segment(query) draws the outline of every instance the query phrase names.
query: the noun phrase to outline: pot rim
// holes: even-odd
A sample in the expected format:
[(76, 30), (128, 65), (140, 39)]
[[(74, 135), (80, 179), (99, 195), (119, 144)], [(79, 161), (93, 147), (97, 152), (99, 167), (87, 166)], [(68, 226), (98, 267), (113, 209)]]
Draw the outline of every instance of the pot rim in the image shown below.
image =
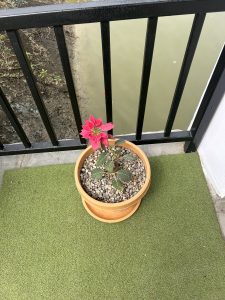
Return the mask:
[[(147, 157), (145, 153), (138, 147), (133, 143), (128, 141), (125, 141), (122, 145), (127, 145), (129, 149), (135, 148), (139, 152), (137, 153), (136, 153), (143, 162), (145, 167), (146, 174), (146, 178), (144, 183), (141, 189), (132, 197), (126, 200), (116, 203), (110, 203), (102, 202), (93, 198), (89, 195), (86, 192), (83, 188), (80, 182), (80, 174), (78, 171), (82, 157), (87, 156), (88, 152), (93, 149), (91, 145), (90, 145), (81, 153), (75, 165), (75, 169), (74, 172), (76, 185), (78, 190), (83, 194), (86, 199), (95, 205), (102, 207), (108, 208), (113, 207), (123, 207), (124, 205), (128, 205), (136, 200), (146, 193), (150, 184), (151, 178), (151, 170), (149, 162)], [(108, 139), (111, 144), (115, 142), (118, 139)]]

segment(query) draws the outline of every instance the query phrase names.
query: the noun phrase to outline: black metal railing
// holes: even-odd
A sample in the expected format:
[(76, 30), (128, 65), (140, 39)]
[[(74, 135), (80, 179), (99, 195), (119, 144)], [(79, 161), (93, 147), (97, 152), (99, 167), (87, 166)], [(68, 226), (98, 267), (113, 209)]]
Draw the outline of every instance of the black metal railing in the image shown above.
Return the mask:
[[(18, 30), (30, 28), (53, 27), (69, 94), (75, 121), (78, 131), (80, 131), (82, 122), (67, 49), (63, 27), (64, 25), (100, 22), (101, 30), (105, 95), (106, 117), (108, 122), (113, 121), (111, 64), (110, 45), (110, 21), (143, 18), (148, 18), (140, 93), (139, 104), (137, 115), (136, 134), (126, 135), (126, 139), (138, 144), (148, 144), (186, 141), (185, 152), (196, 151), (196, 144), (195, 139), (207, 108), (211, 104), (214, 92), (225, 69), (225, 47), (223, 48), (202, 100), (195, 117), (191, 129), (186, 131), (172, 131), (173, 125), (186, 82), (204, 22), (207, 13), (225, 11), (225, 1), (217, 0), (175, 0), (171, 1), (165, 0), (136, 0), (119, 1), (112, 1), (94, 2), (75, 4), (50, 5), (34, 7), (0, 10), (0, 31), (6, 31), (24, 75), (50, 140), (42, 143), (31, 143), (23, 129), (1, 88), (0, 89), (0, 104), (20, 139), (22, 143), (10, 144), (4, 144), (0, 142), (0, 155), (6, 155), (52, 151), (81, 149), (86, 147), (85, 141), (81, 137), (69, 140), (58, 140), (40, 93)], [(158, 133), (143, 133), (143, 126), (149, 82), (151, 73), (151, 69), (158, 18), (162, 16), (181, 15), (184, 14), (195, 14), (183, 61), (164, 132)], [(206, 121), (210, 123), (210, 118)]]

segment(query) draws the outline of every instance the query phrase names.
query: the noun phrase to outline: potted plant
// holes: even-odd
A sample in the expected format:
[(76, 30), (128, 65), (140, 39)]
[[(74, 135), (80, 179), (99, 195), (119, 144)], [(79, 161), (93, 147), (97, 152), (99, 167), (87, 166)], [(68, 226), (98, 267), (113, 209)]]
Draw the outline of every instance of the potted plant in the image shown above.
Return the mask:
[(112, 223), (122, 221), (131, 216), (138, 208), (150, 185), (151, 177), (151, 172), (149, 160), (141, 149), (132, 143), (127, 141), (114, 138), (106, 132), (110, 130), (115, 126), (111, 123), (103, 124), (102, 119), (96, 119), (91, 115), (82, 127), (81, 135), (90, 142), (90, 145), (82, 152), (75, 165), (75, 182), (82, 199), (83, 205), (89, 214), (98, 220), (105, 222)]

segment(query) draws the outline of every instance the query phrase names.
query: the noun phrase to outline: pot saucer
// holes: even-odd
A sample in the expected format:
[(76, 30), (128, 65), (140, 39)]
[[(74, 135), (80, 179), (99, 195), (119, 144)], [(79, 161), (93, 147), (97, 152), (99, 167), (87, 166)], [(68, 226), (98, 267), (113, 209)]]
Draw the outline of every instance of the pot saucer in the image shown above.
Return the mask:
[(131, 211), (126, 215), (120, 218), (114, 219), (107, 219), (100, 217), (92, 212), (90, 208), (86, 202), (82, 199), (82, 202), (84, 207), (89, 214), (94, 218), (102, 222), (109, 223), (117, 223), (125, 220), (134, 214), (135, 212), (138, 208), (141, 202), (142, 201), (138, 201), (137, 203)]

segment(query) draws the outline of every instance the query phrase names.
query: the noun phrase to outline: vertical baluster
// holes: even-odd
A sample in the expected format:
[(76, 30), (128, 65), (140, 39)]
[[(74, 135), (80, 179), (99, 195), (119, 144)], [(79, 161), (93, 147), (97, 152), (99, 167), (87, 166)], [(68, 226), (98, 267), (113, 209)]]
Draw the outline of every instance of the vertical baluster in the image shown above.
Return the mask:
[[(73, 78), (70, 63), (65, 37), (63, 29), (63, 26), (59, 25), (54, 27), (54, 30), (58, 47), (59, 52), (65, 77), (68, 90), (75, 121), (78, 131), (79, 132), (81, 131), (82, 127), (81, 115), (80, 112), (76, 94)], [(81, 143), (85, 144), (85, 139), (83, 139), (79, 134), (79, 136)]]
[(4, 145), (0, 142), (0, 150), (3, 150), (4, 149)]
[(186, 142), (185, 147), (185, 152), (191, 152), (196, 150), (200, 143), (205, 133), (216, 110), (220, 103), (223, 98), (223, 96), (225, 89), (224, 83), (225, 73), (225, 45), (224, 45), (218, 60), (204, 94), (200, 105), (196, 114), (190, 130), (192, 134), (193, 141), (189, 142)]
[(156, 33), (157, 25), (157, 18), (149, 18), (148, 20), (146, 34), (145, 47), (143, 63), (142, 74), (140, 93), (139, 102), (138, 114), (136, 132), (136, 138), (137, 140), (141, 139), (144, 120), (146, 103), (148, 91), (150, 77), (152, 62), (154, 47)]
[(16, 116), (9, 103), (1, 88), (0, 89), (0, 105), (1, 105), (3, 110), (8, 118), (14, 129), (20, 138), (26, 149), (31, 147), (31, 144), (22, 127)]
[(169, 136), (171, 132), (176, 115), (179, 106), (186, 82), (189, 72), (191, 65), (195, 52), (201, 32), (204, 22), (205, 18), (205, 14), (201, 13), (202, 14), (197, 14), (195, 15), (191, 31), (186, 49), (181, 69), (178, 80), (173, 99), (168, 117), (166, 125), (164, 134), (165, 136)]
[(30, 90), (37, 107), (40, 115), (45, 127), (51, 141), (54, 146), (58, 146), (58, 141), (50, 120), (48, 114), (47, 110), (43, 101), (36, 83), (36, 80), (34, 76), (29, 62), (25, 51), (18, 31), (7, 31), (7, 33), (18, 60), (25, 77)]
[[(109, 22), (102, 22), (101, 25), (101, 30), (102, 48), (103, 64), (104, 78), (105, 96), (106, 114), (107, 122), (112, 122), (113, 118), (112, 113), (112, 90), (111, 69), (111, 61), (110, 40), (110, 26)], [(109, 133), (113, 135), (113, 130), (110, 130)]]

